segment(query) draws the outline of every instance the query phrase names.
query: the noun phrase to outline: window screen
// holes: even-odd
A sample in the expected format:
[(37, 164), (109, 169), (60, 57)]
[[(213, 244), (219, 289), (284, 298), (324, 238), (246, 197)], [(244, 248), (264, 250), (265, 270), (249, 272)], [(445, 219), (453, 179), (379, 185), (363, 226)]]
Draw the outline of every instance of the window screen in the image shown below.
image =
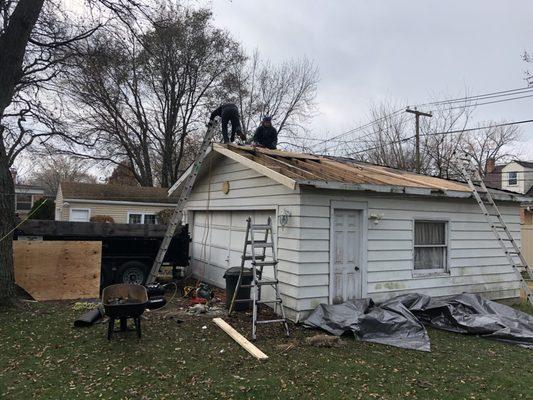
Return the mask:
[(414, 270), (446, 270), (446, 256), (447, 252), (446, 235), (446, 222), (415, 221), (414, 244)]

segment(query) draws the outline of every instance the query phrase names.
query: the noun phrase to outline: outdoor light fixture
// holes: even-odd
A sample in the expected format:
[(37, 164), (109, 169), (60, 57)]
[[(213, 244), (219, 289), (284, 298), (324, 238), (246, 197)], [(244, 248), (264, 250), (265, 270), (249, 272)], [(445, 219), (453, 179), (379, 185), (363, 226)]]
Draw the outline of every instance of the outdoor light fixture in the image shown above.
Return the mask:
[(376, 224), (376, 225), (380, 222), (384, 215), (379, 213), (372, 213), (369, 215), (369, 219), (372, 220), (373, 220), (374, 224)]
[(279, 225), (283, 227), (287, 225), (290, 215), (291, 217), (291, 213), (289, 210), (285, 209), (281, 211), (281, 212), (278, 216)]

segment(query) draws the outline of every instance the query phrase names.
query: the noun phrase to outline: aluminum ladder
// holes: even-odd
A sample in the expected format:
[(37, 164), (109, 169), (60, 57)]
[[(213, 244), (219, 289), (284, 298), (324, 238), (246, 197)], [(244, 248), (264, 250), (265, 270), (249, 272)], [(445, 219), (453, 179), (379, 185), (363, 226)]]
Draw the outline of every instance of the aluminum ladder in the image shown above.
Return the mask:
[(190, 174), (186, 179), (185, 184), (173, 213), (170, 219), (166, 232), (164, 236), (150, 272), (147, 278), (146, 284), (153, 283), (162, 265), (169, 246), (174, 236), (177, 226), (182, 220), (184, 207), (189, 197), (213, 138), (216, 134), (219, 123), (216, 119), (210, 123), (202, 143), (198, 154), (192, 165), (192, 169)]
[[(256, 340), (257, 325), (261, 324), (276, 323), (283, 323), (286, 336), (290, 335), (289, 328), (278, 286), (278, 262), (274, 243), (272, 223), (271, 217), (269, 217), (266, 224), (252, 224), (252, 218), (248, 216), (246, 233), (243, 252), (241, 259), (241, 268), (228, 313), (229, 316), (233, 311), (235, 304), (241, 302), (252, 302), (253, 309), (252, 318), (252, 339)], [(263, 320), (258, 320), (258, 307), (262, 304), (274, 304), (274, 310), (277, 314), (277, 307), (280, 306), (281, 310), (281, 318), (277, 319)], [(245, 268), (246, 261), (251, 261), (252, 276), (252, 280), (251, 284), (242, 284), (242, 278)], [(275, 298), (270, 300), (261, 300), (261, 286), (271, 286), (274, 290)], [(237, 299), (237, 294), (240, 288), (251, 288), (251, 299)], [(272, 267), (273, 271), (273, 279), (263, 279), (264, 267)], [(260, 240), (255, 237), (257, 232), (259, 235), (264, 234)], [(256, 254), (256, 249), (260, 249), (260, 254)], [(267, 254), (267, 249), (271, 249), (271, 254)]]
[[(473, 194), (493, 233), (505, 254), (509, 263), (512, 267), (519, 280), (521, 287), (525, 294), (528, 301), (533, 305), (533, 295), (520, 269), (527, 273), (530, 279), (533, 279), (533, 272), (508, 228), (492, 196), (483, 181), (477, 168), (472, 168), (469, 159), (459, 159), (457, 163)], [(479, 185), (481, 192), (477, 188), (472, 179), (472, 174)], [(519, 262), (515, 259), (518, 258)]]

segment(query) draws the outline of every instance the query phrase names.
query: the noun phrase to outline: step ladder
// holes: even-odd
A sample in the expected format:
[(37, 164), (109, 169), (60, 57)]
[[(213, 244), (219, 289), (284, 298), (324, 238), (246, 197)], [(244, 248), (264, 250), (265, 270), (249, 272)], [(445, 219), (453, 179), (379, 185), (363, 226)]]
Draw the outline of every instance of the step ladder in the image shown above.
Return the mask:
[[(478, 169), (471, 166), (470, 160), (466, 158), (457, 159), (457, 163), (473, 194), (493, 233), (505, 254), (509, 263), (512, 267), (520, 282), (521, 287), (525, 294), (528, 301), (533, 305), (533, 295), (522, 273), (522, 271), (528, 275), (530, 279), (533, 279), (533, 272), (508, 228), (492, 196), (483, 181)], [(475, 185), (472, 176), (473, 176), (480, 189)]]
[[(269, 217), (266, 224), (252, 224), (252, 218), (248, 217), (243, 253), (241, 261), (241, 268), (228, 313), (230, 316), (233, 311), (235, 304), (241, 302), (252, 302), (253, 309), (252, 318), (252, 339), (256, 340), (257, 325), (261, 324), (278, 323), (283, 323), (286, 336), (290, 335), (289, 328), (278, 286), (278, 262), (274, 244), (272, 222), (271, 218)], [(281, 312), (281, 318), (277, 319), (263, 320), (258, 320), (258, 307), (263, 304), (273, 304), (275, 314), (280, 306)], [(242, 284), (242, 278), (245, 268), (246, 261), (251, 261), (252, 276), (252, 280), (251, 284), (247, 285)], [(261, 290), (262, 286), (271, 286), (274, 290), (275, 299), (270, 300), (265, 300), (261, 299)], [(251, 288), (251, 299), (236, 299), (239, 288)], [(265, 267), (272, 267), (273, 275), (273, 279), (269, 278), (263, 277)], [(260, 239), (255, 235), (259, 233)], [(259, 255), (255, 252), (259, 249)]]
[(217, 132), (219, 123), (217, 118), (209, 124), (198, 154), (192, 165), (191, 174), (187, 177), (177, 204), (171, 217), (165, 234), (150, 272), (145, 283), (148, 284), (153, 283), (162, 265), (169, 246), (174, 236), (177, 226), (181, 223), (183, 215), (183, 210), (196, 180), (213, 138)]

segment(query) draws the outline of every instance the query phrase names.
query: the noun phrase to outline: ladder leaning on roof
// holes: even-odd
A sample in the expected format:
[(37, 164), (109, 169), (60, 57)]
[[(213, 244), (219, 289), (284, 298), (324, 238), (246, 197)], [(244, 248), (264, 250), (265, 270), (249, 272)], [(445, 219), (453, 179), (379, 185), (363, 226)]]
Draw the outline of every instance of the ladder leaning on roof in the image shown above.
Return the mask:
[(161, 244), (146, 282), (148, 284), (153, 283), (160, 269), (171, 241), (174, 236), (177, 226), (181, 222), (183, 215), (183, 210), (194, 185), (202, 164), (207, 154), (211, 142), (217, 131), (218, 125), (218, 121), (216, 120), (208, 125), (207, 131), (202, 143), (198, 154), (192, 165), (191, 174), (186, 178), (185, 183), (177, 204), (169, 221), (168, 227)]
[[(520, 282), (521, 288), (524, 292), (528, 301), (533, 305), (533, 295), (520, 270), (521, 268), (528, 275), (530, 279), (533, 279), (533, 272), (508, 228), (491, 194), (484, 183), (477, 168), (471, 168), (470, 159), (457, 159), (457, 163), (473, 194), (493, 233), (505, 254), (508, 261)], [(472, 175), (479, 185), (481, 190), (480, 192), (472, 180)]]

